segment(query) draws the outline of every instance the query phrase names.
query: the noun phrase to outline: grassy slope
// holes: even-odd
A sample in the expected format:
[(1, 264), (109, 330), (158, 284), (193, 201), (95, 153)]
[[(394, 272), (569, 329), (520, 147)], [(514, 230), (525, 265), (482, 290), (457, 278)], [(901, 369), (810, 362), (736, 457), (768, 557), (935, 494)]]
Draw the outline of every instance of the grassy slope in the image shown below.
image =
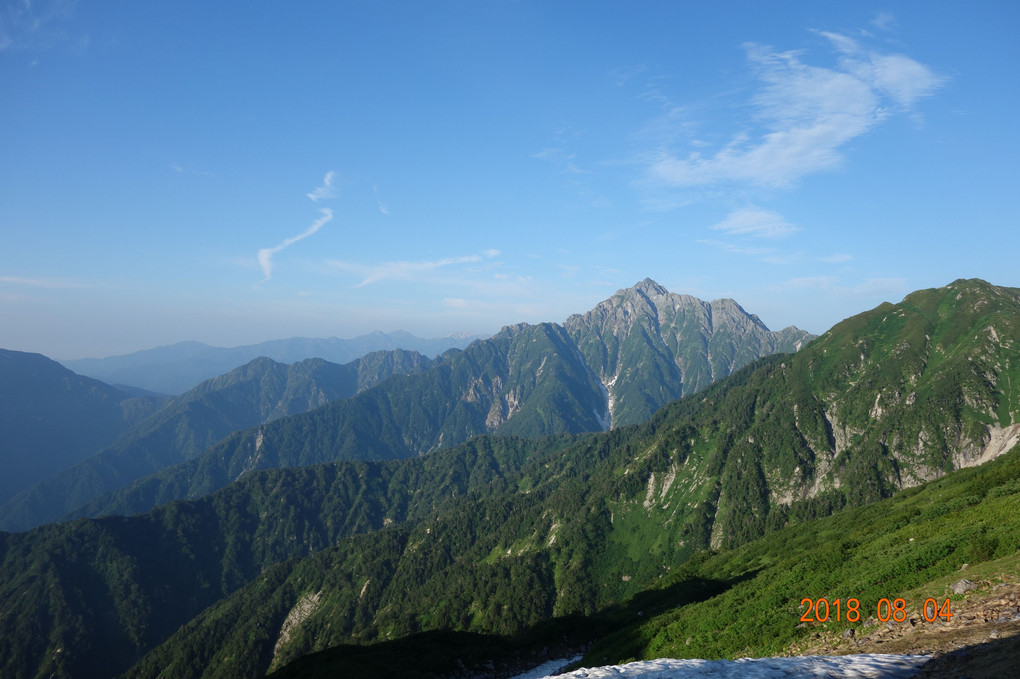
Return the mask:
[[(663, 583), (665, 589), (694, 574), (726, 580), (746, 579), (709, 600), (638, 621), (599, 642), (585, 657), (586, 664), (661, 657), (698, 658), (729, 658), (780, 654), (792, 643), (818, 631), (815, 627), (861, 630), (868, 618), (875, 618), (878, 600), (905, 597), (908, 611), (918, 614), (925, 599), (931, 597), (941, 602), (949, 595), (947, 585), (960, 578), (960, 565), (1003, 560), (1002, 567), (1015, 569), (1020, 537), (1020, 446), (1010, 453), (983, 467), (961, 470), (921, 487), (904, 491), (893, 498), (777, 532), (745, 546), (707, 558), (694, 569)], [(858, 598), (862, 612), (861, 621), (800, 625), (802, 598)]]
[[(646, 425), (580, 440), (552, 461), (521, 470), (516, 484), (450, 504), (426, 523), (409, 524), (350, 541), (274, 573), (275, 582), (242, 591), (206, 611), (136, 668), (137, 676), (153, 675), (173, 662), (182, 677), (261, 671), (275, 654), (277, 663), (336, 644), (391, 639), (421, 631), (447, 629), (508, 634), (553, 615), (592, 614), (658, 583), (676, 581), (675, 571), (694, 551), (710, 546), (734, 547), (789, 524), (889, 495), (916, 463), (937, 471), (965, 445), (981, 449), (987, 429), (983, 418), (1005, 400), (1006, 424), (1016, 416), (1010, 390), (1002, 388), (1019, 366), (1008, 338), (1016, 336), (1016, 292), (963, 280), (944, 289), (917, 292), (899, 305), (887, 305), (849, 320), (795, 356), (768, 358), (698, 395), (667, 407)], [(864, 542), (846, 530), (843, 544), (827, 557), (784, 566), (805, 585), (808, 572), (830, 573)], [(276, 654), (274, 646), (283, 618), (309, 595), (321, 596), (316, 609)], [(751, 577), (749, 569), (713, 567), (691, 573), (714, 585)], [(832, 489), (812, 499), (786, 506), (776, 495), (817, 481)], [(930, 548), (942, 556), (961, 553), (954, 543)], [(991, 342), (986, 328), (994, 323), (1003, 342)], [(786, 620), (770, 600), (765, 612)], [(236, 661), (263, 657), (243, 670)], [(814, 537), (795, 528), (780, 534)], [(887, 415), (871, 415), (878, 401)], [(859, 593), (829, 596), (873, 596), (862, 588)], [(752, 646), (741, 631), (741, 648)], [(972, 539), (964, 532), (953, 540)], [(690, 598), (687, 587), (675, 590)]]
[[(274, 678), (333, 676), (342, 668), (345, 677), (401, 676), (438, 677), (467, 669), (512, 668), (541, 663), (540, 648), (559, 649), (599, 637), (577, 666), (593, 666), (659, 657), (712, 658), (782, 655), (792, 646), (826, 630), (837, 636), (842, 629), (853, 627), (859, 638), (874, 627), (878, 599), (904, 597), (909, 615), (916, 618), (926, 598), (959, 603), (960, 596), (950, 594), (948, 585), (961, 578), (960, 565), (968, 562), (967, 578), (992, 577), (1007, 572), (1020, 576), (1020, 452), (1020, 448), (982, 467), (958, 471), (893, 498), (774, 533), (742, 547), (716, 554), (704, 553), (679, 568), (654, 589), (643, 591), (623, 604), (610, 606), (587, 618), (561, 618), (541, 624), (515, 636), (428, 632), (363, 646), (340, 646), (300, 658), (270, 675)], [(861, 621), (800, 624), (802, 598), (855, 598), (861, 601)]]

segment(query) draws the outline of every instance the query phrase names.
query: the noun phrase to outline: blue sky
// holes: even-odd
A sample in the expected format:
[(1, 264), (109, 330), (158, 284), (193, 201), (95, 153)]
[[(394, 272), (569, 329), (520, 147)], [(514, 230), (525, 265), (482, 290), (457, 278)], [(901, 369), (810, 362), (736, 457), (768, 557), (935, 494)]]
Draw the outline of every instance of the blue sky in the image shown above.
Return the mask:
[(819, 333), (847, 316), (965, 276), (1020, 287), (1020, 175), (1016, 116), (1020, 106), (1020, 5), (1014, 3), (624, 2), (170, 2), (15, 0), (0, 4), (0, 346), (66, 358), (110, 355), (190, 339), (230, 346), (290, 336), (349, 337), (369, 331), (402, 329), (424, 336), (494, 331), (511, 322), (561, 321), (646, 277), (704, 299), (732, 297), (774, 329), (792, 324)]

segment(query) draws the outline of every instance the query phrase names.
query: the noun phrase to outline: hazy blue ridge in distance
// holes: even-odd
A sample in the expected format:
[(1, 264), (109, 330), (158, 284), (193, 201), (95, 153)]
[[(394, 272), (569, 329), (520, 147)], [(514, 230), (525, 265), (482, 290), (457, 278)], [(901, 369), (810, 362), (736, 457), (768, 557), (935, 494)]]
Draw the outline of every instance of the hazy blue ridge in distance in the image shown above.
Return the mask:
[(227, 372), (261, 356), (283, 363), (292, 363), (311, 358), (320, 358), (334, 363), (345, 364), (374, 351), (403, 349), (434, 357), (451, 348), (463, 348), (473, 341), (485, 337), (469, 335), (426, 339), (401, 331), (386, 333), (379, 331), (349, 339), (331, 338), (291, 338), (229, 348), (212, 346), (191, 341), (105, 358), (63, 359), (62, 364), (78, 373), (91, 376), (109, 383), (125, 384), (164, 394), (182, 394), (205, 380)]
[(111, 443), (134, 423), (146, 417), (162, 404), (162, 399), (153, 396), (135, 397), (94, 379), (78, 375), (50, 359), (38, 354), (0, 349), (0, 469), (0, 502), (6, 501), (19, 492), (62, 468), (82, 460), (100, 448)]
[(0, 506), (0, 530), (23, 530), (59, 519), (102, 494), (115, 491), (138, 479), (192, 458), (233, 432), (313, 409), (335, 400), (347, 398), (394, 375), (419, 372), (431, 365), (432, 360), (416, 352), (394, 350), (373, 352), (342, 366), (320, 359), (308, 359), (288, 365), (263, 357), (210, 380), (173, 399), (162, 408), (123, 433), (117, 441), (76, 464), (61, 470), (21, 492)]

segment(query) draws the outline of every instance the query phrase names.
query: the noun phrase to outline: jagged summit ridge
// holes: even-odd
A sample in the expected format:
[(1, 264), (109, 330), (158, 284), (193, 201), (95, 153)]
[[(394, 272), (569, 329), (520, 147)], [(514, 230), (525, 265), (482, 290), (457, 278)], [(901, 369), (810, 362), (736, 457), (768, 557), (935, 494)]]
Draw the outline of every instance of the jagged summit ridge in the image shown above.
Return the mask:
[[(791, 326), (779, 332), (771, 332), (756, 315), (750, 314), (732, 299), (720, 299), (707, 302), (691, 295), (674, 293), (647, 277), (630, 288), (622, 289), (587, 313), (570, 316), (565, 323), (567, 331), (578, 345), (588, 364), (605, 387), (613, 427), (642, 421), (664, 403), (696, 391), (756, 359), (772, 353), (796, 351), (814, 336)], [(650, 393), (648, 383), (656, 386)]]

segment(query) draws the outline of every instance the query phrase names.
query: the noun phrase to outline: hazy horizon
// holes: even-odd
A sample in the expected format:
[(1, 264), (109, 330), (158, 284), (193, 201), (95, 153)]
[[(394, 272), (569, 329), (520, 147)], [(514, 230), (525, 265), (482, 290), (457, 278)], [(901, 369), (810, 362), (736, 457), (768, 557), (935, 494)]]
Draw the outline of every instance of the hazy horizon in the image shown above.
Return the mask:
[(116, 355), (188, 340), (229, 347), (292, 337), (329, 338), (402, 330), (427, 339), (461, 332), (487, 334), (517, 322), (561, 322), (647, 277), (671, 290), (705, 299), (732, 298), (774, 330), (791, 325), (819, 334), (845, 318), (918, 290), (973, 277), (1020, 288), (1016, 126), (1019, 7), (1013, 4), (752, 2), (684, 3), (401, 2), (294, 5), (118, 4), (39, 0), (0, 9), (0, 145), (0, 346), (65, 359)]

